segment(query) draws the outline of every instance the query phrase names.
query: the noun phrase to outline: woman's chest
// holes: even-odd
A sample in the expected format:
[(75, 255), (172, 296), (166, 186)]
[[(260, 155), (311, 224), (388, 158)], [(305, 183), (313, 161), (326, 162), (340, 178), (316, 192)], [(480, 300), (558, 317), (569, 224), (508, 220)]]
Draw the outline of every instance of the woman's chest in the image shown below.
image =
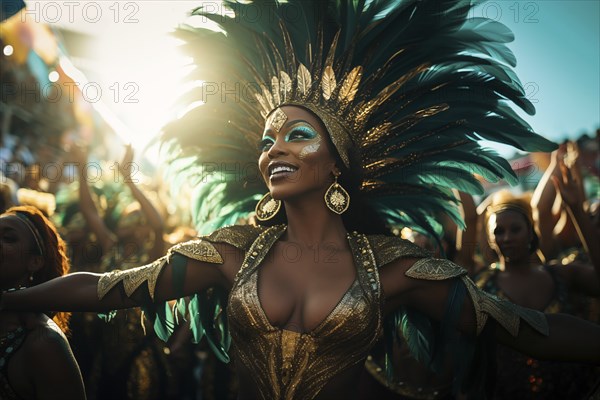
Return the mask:
[(259, 238), (248, 251), (241, 269), (230, 293), (229, 318), (234, 323), (244, 321), (255, 327), (258, 332), (263, 331), (285, 330), (310, 334), (325, 331), (342, 321), (350, 320), (355, 325), (370, 324), (374, 321), (379, 321), (381, 308), (380, 299), (380, 288), (375, 259), (365, 236), (350, 237), (347, 248), (339, 250), (334, 257), (319, 257), (308, 251), (298, 251), (291, 253), (285, 243), (276, 243), (277, 236), (268, 240)]
[(274, 255), (263, 262), (257, 272), (256, 282), (258, 301), (268, 321), (273, 326), (298, 332), (308, 332), (313, 330), (329, 317), (338, 305), (348, 299), (352, 287), (357, 278), (353, 257), (349, 251), (342, 252), (334, 259), (325, 261), (309, 254), (293, 259), (286, 258), (283, 252), (278, 252), (276, 247)]
[(538, 271), (526, 276), (518, 276), (513, 274), (501, 273), (497, 278), (497, 284), (502, 293), (510, 300), (516, 304), (526, 307), (542, 311), (546, 309), (552, 302), (556, 296), (556, 285), (550, 274), (544, 271)]

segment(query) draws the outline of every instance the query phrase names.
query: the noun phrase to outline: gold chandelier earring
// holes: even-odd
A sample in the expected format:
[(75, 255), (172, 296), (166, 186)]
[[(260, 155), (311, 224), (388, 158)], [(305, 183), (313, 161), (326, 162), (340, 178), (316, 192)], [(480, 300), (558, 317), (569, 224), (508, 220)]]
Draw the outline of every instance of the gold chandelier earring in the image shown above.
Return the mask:
[(334, 172), (334, 182), (330, 186), (324, 196), (325, 203), (330, 210), (339, 215), (343, 213), (348, 209), (350, 202), (350, 196), (348, 193), (337, 181), (340, 174), (339, 172)]
[(281, 200), (276, 200), (271, 197), (270, 193), (266, 193), (260, 200), (257, 204), (255, 210), (256, 214), (256, 218), (260, 221), (267, 221), (273, 218), (279, 211), (281, 207)]

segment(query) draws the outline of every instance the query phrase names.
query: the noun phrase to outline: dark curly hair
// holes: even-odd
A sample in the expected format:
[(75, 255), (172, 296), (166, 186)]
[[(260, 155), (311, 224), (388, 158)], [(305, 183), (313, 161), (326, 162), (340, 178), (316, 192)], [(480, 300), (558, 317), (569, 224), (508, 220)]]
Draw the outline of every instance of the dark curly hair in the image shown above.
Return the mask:
[[(40, 284), (57, 277), (63, 276), (69, 272), (70, 266), (65, 242), (62, 239), (53, 223), (38, 209), (32, 206), (15, 206), (6, 210), (5, 214), (18, 214), (27, 218), (35, 227), (39, 233), (42, 240), (44, 264), (42, 268), (36, 272), (30, 285), (33, 286)], [(55, 322), (65, 334), (69, 332), (68, 322), (71, 314), (66, 312), (50, 313), (46, 312), (46, 314), (52, 317)]]

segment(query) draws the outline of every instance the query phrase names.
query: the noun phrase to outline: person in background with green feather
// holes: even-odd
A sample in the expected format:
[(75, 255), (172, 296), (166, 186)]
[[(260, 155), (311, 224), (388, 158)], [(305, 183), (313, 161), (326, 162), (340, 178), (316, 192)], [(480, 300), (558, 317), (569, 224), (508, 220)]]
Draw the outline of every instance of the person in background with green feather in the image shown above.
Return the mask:
[[(146, 323), (140, 310), (136, 308), (105, 318), (106, 322), (89, 313), (79, 320), (79, 330), (75, 332), (78, 346), (74, 347), (77, 354), (87, 355), (88, 367), (85, 371), (86, 392), (89, 399), (133, 399), (137, 400), (168, 399), (174, 390), (172, 369), (164, 350), (168, 346), (152, 333), (146, 334), (141, 325)], [(100, 259), (93, 265), (87, 267), (88, 272), (105, 273), (115, 269), (127, 270), (161, 256), (164, 252), (163, 221), (157, 210), (137, 185), (139, 181), (135, 175), (134, 153), (131, 146), (126, 146), (123, 158), (119, 165), (118, 175), (110, 174), (111, 181), (98, 185), (105, 201), (93, 201), (87, 174), (90, 161), (87, 147), (75, 145), (70, 152), (78, 168), (78, 205), (87, 227), (95, 236), (100, 248)], [(151, 330), (151, 325), (147, 323), (146, 328)]]
[[(454, 364), (455, 391), (479, 398), (491, 391), (493, 346), (496, 341), (536, 357), (600, 364), (599, 326), (562, 314), (546, 315), (496, 298), (479, 290), (461, 267), (389, 234), (388, 225), (416, 226), (435, 235), (437, 224), (431, 216), (443, 210), (461, 223), (453, 203), (452, 188), (473, 193), (482, 192), (473, 172), (491, 179), (516, 179), (506, 160), (478, 145), (480, 137), (527, 150), (552, 150), (556, 145), (535, 134), (507, 103), (511, 101), (530, 113), (534, 111), (511, 67), (515, 58), (504, 44), (512, 39), (511, 31), (495, 21), (468, 17), (470, 3), (463, 1), (260, 1), (248, 2), (223, 1), (225, 12), (200, 7), (193, 14), (216, 23), (219, 29), (184, 27), (178, 32), (197, 67), (189, 78), (206, 82), (184, 98), (204, 102), (164, 128), (163, 139), (175, 170), (196, 180), (198, 204), (193, 205), (200, 232), (211, 234), (177, 245), (153, 263), (133, 269), (102, 274), (74, 274), (16, 293), (4, 293), (0, 305), (5, 309), (107, 310), (142, 306), (155, 321), (155, 332), (166, 340), (176, 321), (166, 300), (191, 296), (189, 301), (178, 300), (176, 312), (187, 317), (196, 342), (206, 336), (209, 346), (224, 361), (235, 360), (241, 399), (352, 399), (366, 357), (380, 338), (390, 350), (400, 328), (414, 356), (435, 370), (444, 367), (447, 355)], [(253, 210), (256, 225), (230, 225)], [(210, 86), (228, 89), (216, 96)]]

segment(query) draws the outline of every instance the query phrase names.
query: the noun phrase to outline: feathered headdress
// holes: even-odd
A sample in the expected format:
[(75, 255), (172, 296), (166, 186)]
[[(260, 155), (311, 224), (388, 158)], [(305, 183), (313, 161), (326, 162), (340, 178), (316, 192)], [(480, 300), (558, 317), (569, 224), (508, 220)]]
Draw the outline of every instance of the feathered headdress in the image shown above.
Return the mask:
[(470, 1), (410, 0), (302, 0), (276, 1), (263, 0), (248, 2), (223, 1), (221, 9), (212, 2), (193, 11), (193, 15), (216, 24), (213, 29), (183, 26), (176, 32), (196, 65), (189, 77), (199, 85), (182, 98), (181, 106), (191, 106), (185, 115), (165, 127), (163, 137), (170, 156), (170, 166), (181, 173), (177, 178), (195, 177), (196, 201), (193, 211), (198, 230), (205, 233), (248, 215), (266, 189), (256, 165), (260, 154), (257, 148), (267, 118), (277, 118), (276, 108), (281, 105), (299, 105), (312, 111), (323, 121), (345, 166), (360, 170), (363, 180), (359, 190), (388, 223), (414, 227), (433, 233), (436, 223), (433, 218), (441, 210), (461, 223), (450, 188), (472, 193), (484, 192), (474, 173), (493, 181), (504, 179), (516, 183), (516, 177), (506, 160), (477, 143), (481, 139), (508, 144), (525, 151), (550, 151), (556, 145), (535, 133), (511, 108), (511, 101), (531, 115), (535, 111), (513, 71), (515, 57), (505, 44), (513, 39), (511, 31), (500, 23), (482, 18), (468, 18)]

